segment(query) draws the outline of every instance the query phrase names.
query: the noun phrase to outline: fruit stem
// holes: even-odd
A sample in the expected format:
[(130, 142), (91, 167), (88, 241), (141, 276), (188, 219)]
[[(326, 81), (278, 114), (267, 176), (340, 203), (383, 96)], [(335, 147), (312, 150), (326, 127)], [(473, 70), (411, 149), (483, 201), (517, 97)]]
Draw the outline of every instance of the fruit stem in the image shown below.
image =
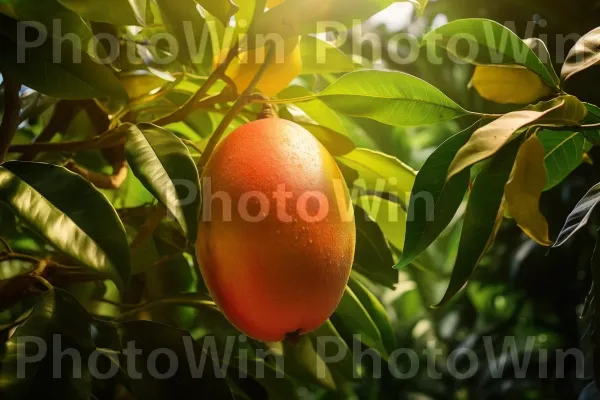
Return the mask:
[[(260, 113), (258, 114), (257, 119), (259, 119), (278, 118), (278, 114), (276, 106), (272, 104), (266, 103), (264, 103)], [(268, 97), (263, 95), (257, 95), (254, 97), (260, 97), (261, 99), (268, 100)]]
[(287, 333), (284, 340), (286, 342), (293, 345), (297, 345), (299, 342), (301, 338), (301, 330), (296, 330), (298, 331)]
[(201, 174), (211, 156), (221, 139), (227, 128), (241, 110), (246, 107), (251, 100), (251, 95), (255, 87), (260, 80), (267, 69), (269, 67), (275, 53), (274, 45), (269, 45), (267, 54), (265, 60), (249, 85), (246, 89), (238, 98), (227, 113), (211, 137), (198, 163), (198, 167)]

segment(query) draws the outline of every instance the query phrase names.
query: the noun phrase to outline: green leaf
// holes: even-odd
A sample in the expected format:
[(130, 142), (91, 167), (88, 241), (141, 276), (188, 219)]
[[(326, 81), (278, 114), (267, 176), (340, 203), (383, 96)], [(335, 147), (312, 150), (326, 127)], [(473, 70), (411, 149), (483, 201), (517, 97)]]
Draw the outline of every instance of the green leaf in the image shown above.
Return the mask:
[(108, 23), (116, 25), (137, 25), (139, 21), (129, 2), (124, 0), (58, 0), (62, 5), (78, 14), (84, 18), (91, 21)]
[(0, 281), (7, 280), (20, 276), (26, 275), (36, 270), (40, 263), (38, 263), (31, 261), (16, 259), (9, 259), (0, 261)]
[(345, 330), (354, 334), (359, 334), (362, 342), (379, 353), (381, 357), (387, 360), (389, 355), (383, 341), (381, 334), (377, 325), (351, 288), (347, 286), (345, 292), (335, 313), (334, 325), (338, 323), (342, 325)]
[(537, 38), (528, 38), (523, 40), (526, 45), (532, 49), (532, 50), (542, 62), (546, 67), (546, 69), (550, 72), (552, 76), (553, 82), (558, 82), (560, 80), (554, 68), (552, 58), (548, 49), (545, 43), (541, 39)]
[(226, 26), (228, 25), (230, 20), (232, 16), (238, 12), (239, 8), (234, 2), (233, 0), (194, 0), (204, 8), (210, 13), (218, 19)]
[[(327, 21), (334, 21), (334, 26), (337, 30), (341, 24), (348, 28), (357, 23), (362, 23), (375, 14), (394, 3), (394, 0), (328, 0), (325, 5), (322, 0), (287, 0), (280, 5), (271, 9), (256, 20), (255, 34), (278, 34), (285, 38), (300, 34), (320, 32), (332, 27)], [(421, 11), (427, 2), (423, 0), (404, 0), (421, 7)]]
[(48, 164), (15, 161), (4, 163), (0, 169), (0, 201), (10, 206), (19, 218), (28, 224), (49, 241), (52, 245), (80, 262), (100, 277), (113, 280), (121, 292), (127, 287), (130, 276), (130, 254), (125, 230), (115, 210), (104, 196), (91, 184), (80, 176), (60, 167)]
[(566, 103), (562, 100), (554, 100), (547, 102), (538, 104), (535, 108), (512, 112), (504, 115), (474, 132), (467, 143), (458, 151), (448, 170), (448, 179), (473, 165), (490, 157), (497, 153), (512, 138), (515, 133), (539, 120), (562, 107)]
[(475, 180), (466, 209), (456, 262), (451, 277), (447, 291), (436, 307), (440, 307), (452, 299), (465, 285), (479, 263), (485, 252), (493, 240), (497, 226), (497, 220), (504, 192), (504, 187), (509, 178), (521, 141), (515, 140), (501, 150), (479, 174)]
[(169, 131), (151, 124), (141, 124), (130, 127), (127, 133), (126, 156), (131, 168), (135, 175), (142, 183), (167, 209), (175, 218), (182, 228), (189, 240), (194, 242), (197, 234), (197, 226), (201, 201), (199, 177), (197, 169), (188, 148), (179, 138)]
[[(83, 400), (91, 398), (92, 379), (87, 362), (82, 362), (80, 370), (76, 368), (71, 357), (61, 357), (53, 343), (54, 335), (59, 335), (61, 350), (74, 349), (86, 361), (95, 348), (91, 335), (89, 323), (89, 315), (73, 297), (61, 289), (54, 289), (43, 293), (26, 321), (20, 325), (5, 346), (6, 351), (0, 363), (0, 390), (3, 400), (45, 398), (51, 393), (61, 398)], [(18, 377), (24, 357), (29, 357), (30, 361), (25, 366), (25, 376)], [(52, 379), (60, 366), (62, 373), (61, 379)], [(48, 350), (44, 355), (42, 346)], [(59, 365), (54, 361), (60, 358)]]
[[(49, 37), (44, 43), (34, 48), (24, 49), (17, 36), (19, 28), (16, 21), (0, 13), (0, 69), (25, 85), (50, 96), (68, 99), (108, 98), (127, 99), (127, 94), (119, 81), (108, 67), (98, 64), (86, 53), (74, 48), (70, 40), (60, 41)], [(61, 63), (55, 62), (54, 49), (61, 49)], [(73, 62), (73, 54), (81, 55), (81, 62)], [(18, 57), (24, 51), (24, 62)]]
[(387, 287), (393, 290), (398, 281), (398, 272), (392, 268), (394, 262), (391, 250), (378, 224), (363, 210), (359, 207), (355, 207), (354, 209), (357, 232), (356, 247), (353, 268), (372, 281)]
[(371, 70), (364, 70), (347, 74), (342, 77), (318, 94), (318, 98), (335, 110), (348, 116), (369, 118), (389, 125), (400, 126), (420, 126), (438, 123), (464, 116), (469, 113), (432, 85), (420, 79), (402, 72)]
[(361, 148), (357, 149), (345, 155), (337, 158), (339, 162), (357, 172), (358, 176), (357, 180), (349, 183), (362, 190), (361, 194), (390, 195), (392, 199), (406, 209), (407, 200), (415, 181), (416, 172), (396, 158), (383, 153), (372, 150)]
[(591, 67), (599, 63), (600, 61), (600, 53), (598, 50), (600, 47), (600, 28), (596, 28), (580, 38), (569, 52), (561, 70), (561, 79), (564, 81), (568, 79), (575, 74)]
[(330, 362), (331, 370), (335, 373), (339, 373), (348, 380), (352, 380), (355, 376), (359, 376), (352, 358), (352, 354), (350, 349), (339, 333), (330, 319), (329, 319), (312, 334), (310, 336), (320, 355), (324, 355), (327, 356), (328, 343), (334, 343), (335, 352), (330, 356), (332, 357), (340, 352), (339, 354), (345, 355), (342, 359), (336, 362)]
[[(149, 321), (132, 321), (121, 324), (119, 331), (122, 347), (126, 348), (129, 341), (134, 341), (136, 348), (141, 350), (141, 354), (134, 358), (128, 356), (123, 370), (131, 371), (133, 367), (142, 375), (143, 379), (130, 379), (129, 382), (132, 393), (135, 397), (144, 399), (185, 398), (192, 394), (199, 399), (234, 399), (223, 377), (216, 376), (212, 361), (211, 352), (207, 352), (200, 343), (196, 342), (187, 332)], [(155, 363), (149, 363), (149, 356), (154, 352), (161, 349), (163, 354), (165, 349), (169, 349), (171, 354), (174, 354), (179, 363), (173, 370), (172, 376), (167, 379), (161, 379), (147, 369), (149, 365), (155, 365), (157, 371), (164, 373), (174, 366), (169, 357), (163, 355), (155, 359)], [(205, 357), (205, 363), (201, 365), (201, 359)], [(199, 366), (204, 368), (196, 372)], [(134, 365), (128, 364), (133, 359)]]
[(363, 209), (379, 226), (384, 234), (385, 238), (389, 241), (392, 246), (401, 251), (403, 248), (405, 237), (405, 230), (407, 215), (405, 209), (396, 199), (392, 201), (376, 196), (369, 195), (367, 196), (361, 196), (354, 200), (354, 203)]
[(382, 339), (382, 340), (388, 351), (390, 353), (397, 349), (395, 334), (390, 321), (387, 311), (384, 306), (376, 296), (366, 287), (361, 283), (359, 275), (355, 272), (352, 272), (348, 285), (353, 292), (367, 311), (379, 329)]
[(578, 203), (568, 217), (555, 242), (554, 247), (560, 247), (581, 229), (586, 226), (593, 211), (600, 201), (600, 183), (592, 187)]
[(351, 72), (355, 70), (355, 64), (351, 57), (346, 54), (341, 50), (332, 44), (311, 35), (304, 35), (300, 42), (300, 50), (302, 58), (302, 70), (301, 74), (321, 74)]
[(146, 21), (148, 9), (148, 0), (128, 0), (129, 3), (133, 11), (138, 22), (142, 26), (146, 24)]
[[(319, 99), (315, 98), (314, 100), (304, 102), (300, 102), (294, 105), (299, 108), (318, 124), (340, 133), (346, 133), (346, 130), (339, 116), (330, 108)], [(307, 97), (315, 96), (315, 94), (302, 86), (292, 85), (280, 92), (278, 96), (280, 99)]]
[(320, 354), (316, 351), (315, 346), (309, 335), (302, 335), (298, 343), (283, 342), (285, 361), (285, 366), (287, 373), (293, 376), (307, 374), (309, 378), (329, 390), (335, 390), (336, 386), (329, 368), (326, 362), (322, 359)]
[(355, 144), (347, 136), (323, 126), (309, 123), (300, 122), (296, 121), (299, 125), (303, 127), (313, 134), (333, 156), (341, 156), (349, 153), (356, 149)]
[(544, 188), (545, 191), (550, 190), (561, 182), (583, 162), (583, 154), (592, 147), (586, 142), (585, 138), (581, 132), (565, 131), (555, 131), (543, 130), (538, 133), (538, 137), (544, 146), (545, 154), (544, 160), (547, 172), (547, 183)]
[[(237, 37), (241, 37), (248, 32), (248, 30), (253, 24), (255, 15), (262, 15), (262, 10), (264, 10), (264, 6), (266, 6), (266, 0), (235, 0), (237, 5), (239, 6), (239, 9), (235, 16), (236, 25), (235, 30)], [(257, 13), (257, 6), (261, 12), (261, 13)], [(250, 35), (246, 36), (249, 40), (251, 39)], [(263, 7), (260, 7), (262, 3)]]
[[(170, 0), (156, 0), (165, 23), (168, 32), (173, 35), (179, 44), (178, 61), (185, 65), (196, 68), (200, 66), (207, 71), (211, 69), (213, 60), (212, 47), (210, 43), (210, 38), (206, 35), (207, 29), (206, 21), (201, 15), (194, 0), (178, 0), (174, 2)], [(204, 39), (206, 47), (200, 47)], [(198, 49), (205, 50), (196, 54)]]
[(451, 222), (463, 200), (469, 184), (470, 176), (469, 171), (463, 171), (447, 181), (446, 178), (448, 169), (457, 152), (480, 126), (481, 122), (478, 122), (442, 143), (427, 160), (417, 175), (410, 199), (406, 229), (406, 238), (402, 255), (396, 268), (401, 268), (407, 266), (426, 250)]
[(542, 102), (530, 108), (539, 111), (547, 109), (548, 105), (557, 104), (563, 102), (562, 106), (555, 109), (546, 115), (540, 120), (540, 124), (544, 124), (578, 126), (586, 119), (588, 111), (584, 103), (581, 102), (577, 97), (570, 95), (563, 95), (547, 102)]
[(521, 65), (537, 74), (552, 88), (559, 90), (559, 82), (555, 72), (550, 70), (540, 59), (529, 46), (507, 27), (492, 20), (476, 18), (472, 19), (463, 19), (451, 22), (428, 33), (423, 39), (423, 45), (436, 45), (444, 48), (458, 58), (477, 65)]

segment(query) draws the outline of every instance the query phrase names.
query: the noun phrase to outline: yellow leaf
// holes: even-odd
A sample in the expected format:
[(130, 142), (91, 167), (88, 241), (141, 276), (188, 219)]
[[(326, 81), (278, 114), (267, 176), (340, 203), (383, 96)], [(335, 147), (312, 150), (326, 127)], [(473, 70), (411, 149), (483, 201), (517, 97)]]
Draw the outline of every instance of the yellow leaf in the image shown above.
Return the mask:
[(279, 5), (285, 1), (283, 0), (267, 0), (266, 7), (270, 9), (275, 7)]
[(497, 103), (506, 104), (529, 104), (552, 94), (553, 90), (547, 85), (542, 80), (537, 74), (521, 66), (490, 66), (478, 65), (475, 69), (470, 85), (474, 87), (481, 96), (486, 99)]
[(515, 132), (531, 124), (551, 112), (564, 106), (564, 100), (559, 101), (551, 101), (535, 107), (541, 109), (547, 108), (542, 111), (537, 111), (532, 109), (513, 112), (504, 115), (496, 120), (474, 132), (470, 139), (457, 153), (449, 168), (447, 180), (448, 179), (469, 167), (492, 156), (506, 144)]
[[(256, 86), (256, 90), (267, 96), (272, 97), (276, 95), (284, 89), (301, 73), (302, 67), (302, 61), (299, 44), (300, 37), (295, 37), (286, 40), (281, 48), (276, 47), (275, 55), (261, 78)], [(242, 93), (250, 84), (262, 66), (267, 56), (267, 51), (265, 47), (261, 47), (250, 51), (243, 52), (234, 59), (227, 69), (226, 74), (235, 83), (238, 93)], [(227, 51), (223, 51), (214, 61), (215, 67), (219, 65), (226, 56)]]
[(519, 150), (511, 176), (505, 187), (505, 196), (508, 208), (519, 227), (530, 237), (543, 246), (549, 246), (553, 243), (549, 240), (548, 225), (546, 220), (539, 210), (539, 203), (541, 195), (547, 181), (547, 173), (544, 161), (545, 152), (541, 141), (534, 135), (525, 141)]
[(152, 74), (131, 74), (121, 78), (121, 81), (131, 100), (136, 100), (148, 95), (155, 94), (169, 82), (166, 81)]

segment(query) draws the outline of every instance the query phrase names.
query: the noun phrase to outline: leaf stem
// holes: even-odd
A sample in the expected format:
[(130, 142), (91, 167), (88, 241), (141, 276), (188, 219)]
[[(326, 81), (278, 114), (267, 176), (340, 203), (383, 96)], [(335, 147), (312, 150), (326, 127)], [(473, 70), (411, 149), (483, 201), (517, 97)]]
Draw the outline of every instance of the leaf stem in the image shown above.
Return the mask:
[[(206, 147), (199, 160), (198, 165), (200, 172), (203, 170), (230, 123), (234, 120), (237, 114), (248, 104), (254, 101), (254, 99), (251, 95), (254, 89), (268, 68), (273, 58), (275, 51), (274, 47), (270, 45), (264, 62), (249, 85), (239, 97), (227, 113), (211, 137)], [(259, 99), (263, 99), (262, 95)]]
[(163, 218), (167, 215), (167, 211), (165, 207), (161, 204), (159, 204), (154, 211), (151, 212), (135, 237), (132, 242), (130, 246), (132, 252), (136, 251), (139, 247), (147, 238), (151, 236), (158, 227)]
[(488, 118), (492, 119), (495, 118), (499, 118), (505, 115), (506, 114), (498, 114), (480, 113), (466, 110), (469, 115), (476, 116), (482, 118)]
[(140, 312), (161, 306), (168, 305), (173, 305), (193, 307), (216, 307), (216, 304), (212, 300), (207, 300), (206, 296), (200, 296), (197, 295), (188, 297), (184, 296), (176, 298), (167, 298), (150, 301), (146, 303), (127, 310), (128, 311), (122, 313), (118, 318), (118, 320), (123, 320), (134, 317)]
[(2, 163), (6, 157), (10, 145), (16, 133), (19, 123), (19, 116), (21, 104), (19, 90), (20, 92), (21, 85), (5, 74), (3, 74), (4, 84), (4, 111), (0, 128), (0, 163)]
[(314, 100), (318, 98), (317, 94), (311, 95), (285, 99), (272, 99), (261, 97), (254, 98), (250, 101), (253, 103), (266, 104), (277, 104), (281, 105), (297, 103), (310, 101)]
[(0, 244), (1, 244), (7, 249), (9, 253), (12, 253), (12, 249), (7, 240), (1, 237), (0, 238)]

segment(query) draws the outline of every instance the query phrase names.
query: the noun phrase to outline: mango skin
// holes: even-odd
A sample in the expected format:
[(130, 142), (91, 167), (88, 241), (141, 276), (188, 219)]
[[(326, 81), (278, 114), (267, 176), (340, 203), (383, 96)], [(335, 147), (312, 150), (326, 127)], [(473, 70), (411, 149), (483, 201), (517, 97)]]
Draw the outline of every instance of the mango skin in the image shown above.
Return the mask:
[[(203, 277), (215, 302), (231, 323), (242, 332), (260, 341), (273, 342), (284, 340), (288, 334), (304, 334), (315, 330), (331, 316), (341, 299), (351, 271), (356, 243), (356, 230), (353, 212), (347, 187), (333, 157), (327, 151), (307, 130), (292, 122), (280, 119), (264, 119), (244, 125), (222, 141), (211, 157), (203, 173), (204, 190), (210, 177), (210, 194), (204, 194), (203, 214), (196, 246), (197, 255)], [(240, 198), (249, 192), (261, 192), (268, 198), (268, 209), (255, 196), (243, 208), (251, 217), (260, 216), (261, 222), (252, 222), (241, 216), (246, 213), (239, 210)], [(329, 211), (325, 214), (315, 198), (306, 202), (306, 207), (297, 207), (297, 201), (303, 194), (314, 191), (322, 193), (327, 199)], [(210, 201), (211, 196), (220, 192), (227, 193), (231, 199), (231, 217), (228, 222), (223, 210), (224, 202), (217, 198)], [(276, 200), (273, 195), (283, 183), (288, 194), (284, 209), (282, 200)], [(290, 218), (282, 218), (283, 210)], [(208, 200), (210, 209), (206, 210)]]

